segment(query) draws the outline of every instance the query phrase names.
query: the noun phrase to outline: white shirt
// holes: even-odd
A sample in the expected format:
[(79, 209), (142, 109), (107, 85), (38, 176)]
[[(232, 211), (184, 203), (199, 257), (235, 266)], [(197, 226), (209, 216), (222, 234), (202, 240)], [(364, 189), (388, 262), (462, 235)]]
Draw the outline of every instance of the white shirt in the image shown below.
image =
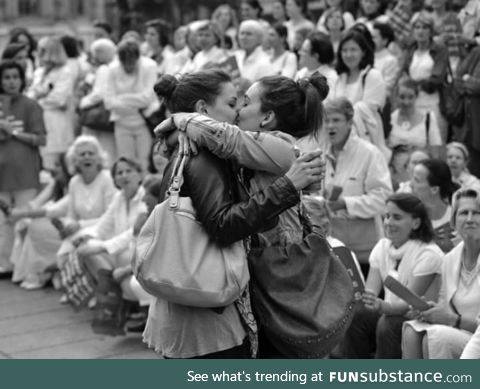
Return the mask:
[(442, 143), (440, 132), (435, 114), (429, 111), (429, 120), (428, 143), (427, 140), (426, 113), (422, 115), (423, 119), (420, 123), (413, 125), (409, 122), (399, 123), (399, 111), (395, 110), (391, 115), (391, 119), (392, 129), (389, 135), (388, 141), (389, 147), (393, 148), (398, 145), (409, 145), (420, 148), (423, 148), (427, 146), (440, 146)]
[(104, 99), (105, 107), (111, 111), (111, 121), (122, 121), (122, 124), (132, 126), (144, 124), (144, 119), (140, 114), (140, 110), (144, 110), (146, 117), (160, 107), (153, 88), (157, 79), (157, 63), (151, 59), (146, 57), (140, 57), (138, 63), (136, 71), (132, 74), (127, 74), (124, 70), (119, 60), (114, 60), (108, 67), (109, 71)]
[(295, 54), (289, 51), (286, 51), (281, 55), (273, 60), (273, 53), (270, 54), (270, 65), (274, 74), (280, 75), (291, 78), (294, 78), (297, 71), (297, 58)]
[(247, 58), (245, 50), (238, 50), (235, 54), (238, 66), (240, 71), (241, 77), (253, 82), (257, 81), (261, 78), (266, 76), (275, 75), (274, 71), (271, 66), (270, 59), (261, 46), (258, 46)]
[(130, 248), (130, 244), (133, 239), (133, 227), (139, 215), (147, 211), (143, 198), (145, 193), (144, 189), (140, 186), (135, 195), (127, 204), (127, 199), (122, 191), (117, 191), (114, 196), (107, 210), (95, 224), (86, 230), (86, 233), (91, 235), (96, 238), (103, 240), (107, 252), (112, 255), (116, 255), (126, 251)]
[[(433, 243), (424, 243), (418, 240), (412, 241), (406, 241), (409, 246), (402, 257), (397, 271), (394, 270), (396, 263), (389, 258), (389, 250), (391, 247), (391, 241), (386, 238), (382, 238), (373, 249), (369, 257), (370, 266), (379, 270), (382, 280), (385, 280), (386, 277), (393, 272), (398, 280), (403, 284), (408, 287), (413, 277), (419, 277), (428, 275), (441, 273), (443, 253), (439, 247)], [(399, 302), (404, 301), (388, 290), (385, 290), (385, 301), (390, 302)]]

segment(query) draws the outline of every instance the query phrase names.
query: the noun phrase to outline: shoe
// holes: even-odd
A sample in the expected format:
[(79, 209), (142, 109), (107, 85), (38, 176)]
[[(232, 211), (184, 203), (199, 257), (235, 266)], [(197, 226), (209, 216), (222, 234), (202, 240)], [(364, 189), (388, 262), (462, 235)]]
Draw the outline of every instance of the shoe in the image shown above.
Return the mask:
[(0, 279), (8, 279), (12, 277), (13, 273), (13, 269), (0, 266)]
[(35, 290), (42, 289), (45, 285), (45, 283), (40, 282), (36, 282), (24, 281), (20, 284), (20, 287), (26, 290)]
[(141, 320), (143, 321), (133, 321), (127, 322), (125, 326), (125, 330), (126, 332), (137, 333), (143, 333), (145, 329), (146, 324), (146, 320)]
[(68, 296), (65, 294), (64, 294), (60, 297), (59, 302), (62, 304), (68, 304), (69, 302)]

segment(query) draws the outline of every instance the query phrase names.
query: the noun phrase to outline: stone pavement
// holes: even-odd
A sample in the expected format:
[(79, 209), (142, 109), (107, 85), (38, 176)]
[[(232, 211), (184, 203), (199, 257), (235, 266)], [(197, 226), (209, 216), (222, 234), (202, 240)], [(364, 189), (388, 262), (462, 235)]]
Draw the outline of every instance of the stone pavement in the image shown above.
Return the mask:
[(126, 336), (112, 337), (95, 334), (91, 329), (92, 312), (87, 309), (77, 312), (69, 305), (62, 305), (58, 303), (61, 293), (50, 288), (34, 291), (26, 291), (6, 280), (0, 280), (0, 359), (151, 359), (161, 358), (152, 351), (147, 349), (141, 340), (141, 334), (130, 334)]

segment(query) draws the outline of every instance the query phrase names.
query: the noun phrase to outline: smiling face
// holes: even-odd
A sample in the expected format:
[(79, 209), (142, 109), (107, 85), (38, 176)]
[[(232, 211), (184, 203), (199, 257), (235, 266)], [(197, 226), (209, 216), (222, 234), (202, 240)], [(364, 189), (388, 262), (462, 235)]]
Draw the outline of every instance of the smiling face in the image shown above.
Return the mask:
[(352, 120), (347, 120), (346, 116), (342, 113), (337, 111), (326, 111), (325, 113), (324, 122), (323, 126), (328, 136), (328, 138), (332, 146), (337, 149), (342, 149), (348, 138), (350, 134), (352, 125)]
[(409, 240), (412, 232), (420, 227), (420, 218), (415, 218), (410, 214), (400, 209), (394, 202), (391, 201), (387, 203), (387, 209), (384, 220), (384, 225), (386, 237), (391, 240), (394, 247), (399, 247)]
[(341, 53), (342, 59), (346, 67), (351, 71), (358, 69), (362, 60), (364, 55), (363, 51), (357, 42), (353, 40), (347, 40), (343, 45), (341, 49)]
[(237, 94), (236, 89), (233, 83), (229, 82), (222, 85), (220, 93), (212, 104), (206, 104), (205, 108), (207, 112), (206, 114), (212, 118), (220, 122), (225, 122), (233, 124), (237, 116)]
[(265, 118), (265, 113), (261, 109), (261, 98), (263, 91), (262, 86), (257, 82), (252, 85), (246, 92), (244, 98), (243, 104), (238, 112), (237, 123), (240, 128), (244, 130), (251, 131), (264, 131), (265, 129), (260, 127), (260, 125)]
[(446, 162), (450, 169), (452, 176), (457, 177), (466, 169), (466, 164), (467, 162), (464, 155), (462, 151), (456, 147), (448, 147), (447, 149)]
[(283, 40), (274, 28), (269, 28), (268, 33), (268, 39), (267, 41), (269, 46), (273, 48), (282, 46), (284, 44)]
[(455, 218), (455, 227), (458, 232), (463, 239), (467, 239), (470, 238), (479, 240), (480, 236), (480, 206), (478, 200), (470, 197), (464, 197), (459, 200), (458, 207)]

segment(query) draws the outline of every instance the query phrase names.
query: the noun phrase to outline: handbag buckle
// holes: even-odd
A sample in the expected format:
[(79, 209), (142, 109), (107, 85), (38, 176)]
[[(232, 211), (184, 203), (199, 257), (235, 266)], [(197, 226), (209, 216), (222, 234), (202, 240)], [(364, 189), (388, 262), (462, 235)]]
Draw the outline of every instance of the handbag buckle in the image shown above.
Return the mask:
[(169, 192), (170, 194), (169, 204), (170, 208), (176, 208), (178, 207), (179, 197), (179, 190), (177, 189), (171, 188)]

